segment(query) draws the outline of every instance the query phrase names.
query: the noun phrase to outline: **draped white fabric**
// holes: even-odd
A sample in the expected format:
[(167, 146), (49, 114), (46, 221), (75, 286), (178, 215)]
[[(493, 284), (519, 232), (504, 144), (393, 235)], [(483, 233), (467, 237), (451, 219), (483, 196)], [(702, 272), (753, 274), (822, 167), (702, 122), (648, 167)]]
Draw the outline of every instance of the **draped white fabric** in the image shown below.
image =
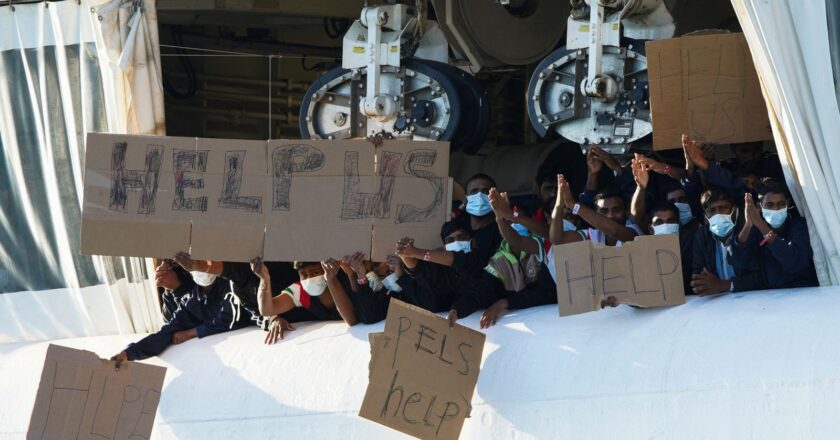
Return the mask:
[(163, 103), (154, 1), (87, 0), (38, 3), (0, 7), (0, 342), (155, 331), (162, 324), (156, 292), (150, 279), (151, 261), (142, 259), (81, 256), (79, 251), (85, 134), (89, 132), (164, 134)]
[(763, 88), (775, 140), (788, 185), (799, 208), (808, 220), (819, 280), (822, 285), (837, 284), (840, 280), (840, 236), (838, 229), (840, 214), (840, 157), (836, 153), (836, 143), (840, 136), (840, 119), (831, 62), (825, 0), (804, 1), (794, 0), (731, 0), (747, 39)]

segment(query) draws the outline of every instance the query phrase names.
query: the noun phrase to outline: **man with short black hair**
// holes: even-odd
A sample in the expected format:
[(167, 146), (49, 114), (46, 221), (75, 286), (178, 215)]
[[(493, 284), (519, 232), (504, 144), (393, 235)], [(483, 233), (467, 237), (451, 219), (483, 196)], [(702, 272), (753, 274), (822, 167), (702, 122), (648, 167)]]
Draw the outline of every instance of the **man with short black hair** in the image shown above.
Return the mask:
[(694, 294), (707, 295), (759, 289), (764, 286), (757, 265), (741, 265), (734, 267), (731, 263), (726, 243), (733, 234), (740, 219), (728, 191), (712, 187), (701, 195), (701, 202), (708, 223), (695, 232), (693, 247), (691, 288)]
[(612, 246), (620, 246), (627, 241), (632, 241), (636, 236), (644, 234), (638, 226), (629, 221), (627, 203), (620, 191), (616, 189), (607, 189), (596, 195), (594, 200), (595, 210), (589, 207), (576, 202), (568, 184), (563, 176), (558, 175), (558, 200), (562, 200), (564, 207), (592, 226), (580, 232), (574, 231), (558, 231), (556, 227), (551, 229), (551, 242), (555, 245), (579, 241), (587, 239), (597, 243)]
[[(192, 272), (194, 282), (187, 283), (190, 289), (179, 298), (179, 306), (172, 318), (158, 331), (143, 338), (138, 342), (129, 344), (125, 349), (111, 358), (118, 365), (126, 361), (142, 360), (160, 354), (173, 344), (179, 344), (194, 338), (200, 338), (245, 327), (251, 323), (251, 314), (246, 311), (240, 311), (235, 305), (229, 282), (224, 279), (201, 272)], [(181, 285), (169, 285), (177, 290)]]
[[(286, 329), (291, 329), (291, 323), (311, 320), (311, 316), (306, 310), (298, 308), (293, 309), (283, 314), (272, 317), (265, 317), (259, 314), (258, 288), (261, 281), (251, 269), (249, 263), (195, 260), (187, 252), (178, 252), (173, 259), (187, 270), (215, 275), (230, 281), (233, 292), (237, 299), (237, 306), (249, 313), (254, 324), (261, 328), (270, 332), (269, 336), (280, 330), (281, 336), (285, 333)], [(289, 262), (265, 262), (276, 289), (271, 294), (280, 295), (282, 286), (286, 286), (298, 280), (298, 273)], [(266, 342), (270, 343), (272, 338), (266, 338)]]
[(729, 242), (732, 255), (730, 259), (734, 267), (750, 267), (758, 263), (767, 288), (785, 288), (814, 286), (818, 285), (809, 235), (805, 219), (801, 217), (793, 217), (788, 214), (792, 208), (789, 192), (784, 183), (775, 179), (765, 179), (758, 189), (760, 208), (754, 203), (751, 194), (746, 194), (744, 200), (745, 222), (739, 234), (731, 238)]
[(466, 211), (468, 215), (468, 220), (466, 224), (470, 229), (472, 237), (475, 242), (474, 256), (478, 264), (483, 267), (498, 248), (502, 239), (496, 224), (489, 198), (490, 189), (496, 187), (496, 182), (488, 175), (480, 173), (469, 178), (464, 186), (467, 197)]

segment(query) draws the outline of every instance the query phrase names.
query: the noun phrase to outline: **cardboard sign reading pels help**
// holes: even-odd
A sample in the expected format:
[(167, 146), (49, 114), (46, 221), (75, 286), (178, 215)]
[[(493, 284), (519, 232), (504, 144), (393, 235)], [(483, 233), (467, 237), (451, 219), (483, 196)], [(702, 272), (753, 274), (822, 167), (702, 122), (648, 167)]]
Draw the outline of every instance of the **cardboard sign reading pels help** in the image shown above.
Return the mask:
[(476, 386), (485, 339), (483, 333), (458, 325), (451, 329), (447, 320), (429, 312), (396, 300), (391, 299), (384, 333), (371, 334), (372, 355), (369, 385), (359, 415), (373, 421), (419, 438), (430, 439), (457, 439), (470, 412), (472, 397)]

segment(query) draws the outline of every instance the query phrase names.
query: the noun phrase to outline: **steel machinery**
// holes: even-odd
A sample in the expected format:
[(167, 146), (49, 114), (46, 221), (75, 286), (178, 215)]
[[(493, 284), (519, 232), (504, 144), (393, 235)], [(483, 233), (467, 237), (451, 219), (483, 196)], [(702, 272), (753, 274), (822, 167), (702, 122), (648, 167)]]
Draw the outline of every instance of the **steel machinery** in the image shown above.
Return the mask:
[(344, 37), (342, 67), (331, 70), (315, 82), (305, 94), (300, 115), (300, 128), (303, 138), (346, 139), (380, 134), (389, 137), (402, 137), (414, 139), (450, 141), (453, 149), (472, 151), (481, 146), (489, 128), (490, 110), (487, 94), (482, 85), (470, 74), (449, 64), (449, 45), (437, 22), (427, 19), (424, 1), (415, 5), (389, 4), (364, 8), (359, 19), (355, 21)]
[(571, 0), (572, 10), (568, 18), (566, 46), (555, 50), (540, 62), (533, 73), (528, 90), (528, 112), (533, 127), (542, 137), (554, 133), (584, 146), (595, 144), (615, 155), (628, 152), (631, 144), (652, 132), (645, 40), (671, 38), (675, 29), (672, 17), (662, 0)]

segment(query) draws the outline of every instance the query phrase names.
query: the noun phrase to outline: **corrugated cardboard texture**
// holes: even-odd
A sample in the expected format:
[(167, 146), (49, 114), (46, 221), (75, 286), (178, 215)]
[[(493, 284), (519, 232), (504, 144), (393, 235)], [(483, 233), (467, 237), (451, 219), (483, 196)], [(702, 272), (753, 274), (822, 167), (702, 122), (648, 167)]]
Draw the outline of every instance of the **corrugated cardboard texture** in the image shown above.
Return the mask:
[(133, 136), (90, 133), (88, 139), (82, 236), (82, 252), (88, 254), (152, 257), (170, 257), (177, 251), (190, 249), (194, 258), (230, 261), (248, 261), (260, 254), (270, 261), (321, 260), (361, 251), (381, 259), (393, 252), (394, 242), (403, 237), (413, 237), (420, 246), (439, 247), (438, 231), (450, 210), (449, 145), (441, 142), (389, 141), (377, 148), (368, 141), (279, 140), (261, 141)]
[(150, 438), (165, 376), (166, 368), (128, 361), (116, 372), (111, 361), (101, 359), (93, 353), (50, 344), (48, 348), (45, 362), (26, 439), (127, 439)]
[(603, 299), (613, 296), (621, 303), (641, 307), (658, 307), (679, 305), (685, 302), (679, 242), (677, 234), (657, 236), (641, 236), (621, 247), (599, 246), (587, 240), (553, 247), (557, 279), (556, 284), (560, 316), (567, 316), (599, 310)]
[(646, 42), (650, 91), (650, 100), (653, 128), (654, 150), (681, 148), (681, 134), (688, 134), (697, 141), (723, 144), (773, 139), (760, 85), (751, 56), (743, 34), (737, 33), (692, 36)]
[(451, 329), (447, 320), (429, 312), (396, 300), (391, 300), (384, 332), (370, 336), (372, 358), (369, 384), (359, 415), (365, 418), (419, 438), (455, 439), (459, 437), (465, 418), (470, 414), (472, 397), (476, 386), (485, 338), (483, 333), (458, 325)]

